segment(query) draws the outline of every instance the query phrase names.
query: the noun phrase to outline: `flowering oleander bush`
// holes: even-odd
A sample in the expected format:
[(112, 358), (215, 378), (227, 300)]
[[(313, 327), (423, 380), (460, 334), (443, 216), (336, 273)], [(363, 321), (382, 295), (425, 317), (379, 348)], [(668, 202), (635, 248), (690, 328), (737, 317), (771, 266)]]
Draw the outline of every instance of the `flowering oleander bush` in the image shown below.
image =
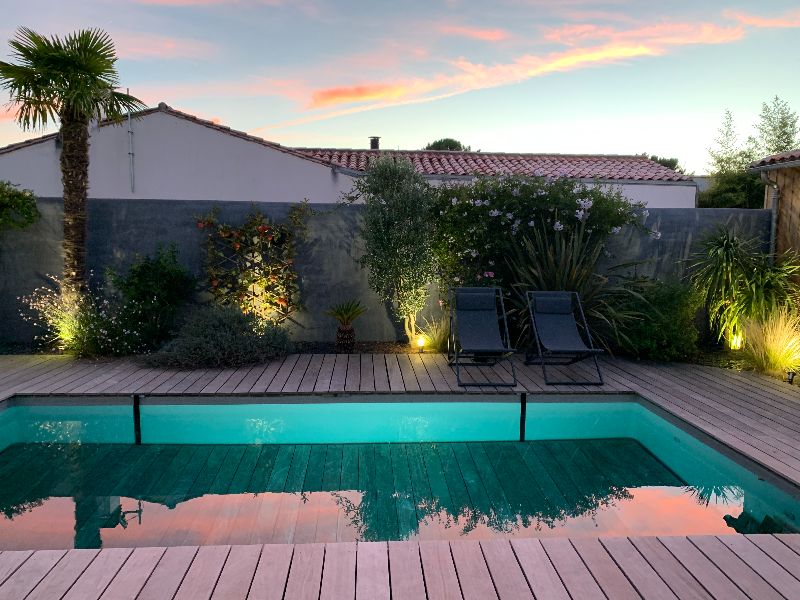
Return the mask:
[(241, 226), (219, 223), (214, 212), (197, 220), (197, 227), (206, 231), (206, 270), (208, 287), (218, 304), (238, 306), (244, 314), (253, 314), (260, 324), (279, 323), (291, 318), (292, 314), (300, 308), (298, 277), (294, 267), (295, 246), (298, 236), (303, 236), (308, 207), (304, 203), (291, 212), (289, 224), (275, 224), (258, 211), (252, 212)]
[(147, 344), (143, 337), (145, 314), (144, 306), (137, 302), (123, 302), (117, 297), (104, 295), (102, 288), (96, 291), (76, 290), (69, 286), (65, 286), (60, 279), (49, 275), (50, 285), (38, 288), (29, 295), (20, 299), (30, 310), (22, 313), (22, 318), (41, 328), (42, 332), (36, 339), (55, 349), (82, 357), (128, 355), (147, 351)]
[[(601, 243), (610, 235), (616, 234), (626, 225), (643, 226), (648, 214), (643, 204), (630, 201), (617, 190), (599, 186), (587, 186), (569, 179), (523, 178), (515, 177), (495, 178), (485, 177), (472, 182), (446, 185), (434, 190), (433, 220), (435, 224), (433, 251), (440, 268), (442, 289), (455, 285), (495, 284), (508, 286), (514, 283), (506, 258), (514, 245), (537, 230), (568, 235), (581, 226), (594, 243)], [(651, 231), (654, 238), (661, 237), (657, 231)]]

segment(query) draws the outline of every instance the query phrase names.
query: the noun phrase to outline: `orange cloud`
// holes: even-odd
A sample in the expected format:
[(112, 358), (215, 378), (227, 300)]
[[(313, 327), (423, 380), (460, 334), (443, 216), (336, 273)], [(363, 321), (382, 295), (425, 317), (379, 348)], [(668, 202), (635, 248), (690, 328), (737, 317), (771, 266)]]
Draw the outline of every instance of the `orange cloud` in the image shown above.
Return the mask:
[(118, 56), (123, 59), (134, 60), (163, 59), (182, 59), (207, 58), (215, 52), (215, 46), (205, 41), (171, 37), (145, 33), (115, 32), (113, 36)]
[(442, 25), (438, 27), (438, 31), (443, 34), (490, 42), (501, 41), (510, 38), (510, 33), (505, 30), (497, 28), (480, 28), (467, 26), (449, 25)]
[(352, 86), (348, 87), (336, 87), (318, 90), (313, 92), (310, 107), (315, 108), (340, 104), (391, 99), (400, 99), (410, 91), (404, 85), (399, 85), (378, 83)]
[(736, 11), (725, 11), (724, 15), (728, 18), (735, 20), (744, 25), (760, 28), (793, 28), (800, 27), (800, 10), (796, 10), (777, 17), (765, 17), (743, 13)]

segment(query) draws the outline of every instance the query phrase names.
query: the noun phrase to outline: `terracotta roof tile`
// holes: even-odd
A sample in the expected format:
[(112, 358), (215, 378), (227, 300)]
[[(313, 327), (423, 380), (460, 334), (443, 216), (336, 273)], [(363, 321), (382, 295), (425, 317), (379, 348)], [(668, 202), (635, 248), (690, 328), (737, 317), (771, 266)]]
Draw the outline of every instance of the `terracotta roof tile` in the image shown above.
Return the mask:
[(564, 177), (579, 179), (591, 179), (690, 182), (691, 178), (652, 161), (645, 156), (533, 154), (524, 154), (481, 152), (429, 151), (357, 150), (313, 148), (294, 148), (297, 152), (314, 159), (326, 162), (337, 167), (363, 172), (380, 156), (410, 160), (417, 172), (430, 176), (506, 175)]
[(769, 156), (755, 162), (751, 163), (750, 168), (753, 169), (757, 169), (766, 167), (779, 166), (782, 164), (796, 161), (800, 161), (800, 148), (798, 149), (792, 150)]

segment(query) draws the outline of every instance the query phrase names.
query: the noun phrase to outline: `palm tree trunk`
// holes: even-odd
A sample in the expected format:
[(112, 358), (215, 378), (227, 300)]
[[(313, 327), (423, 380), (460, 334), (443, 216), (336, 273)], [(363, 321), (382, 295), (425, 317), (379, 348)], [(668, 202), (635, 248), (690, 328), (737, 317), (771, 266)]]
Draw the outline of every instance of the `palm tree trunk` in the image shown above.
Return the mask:
[(61, 114), (61, 129), (62, 147), (60, 157), (62, 177), (64, 209), (64, 283), (74, 289), (83, 289), (87, 284), (86, 272), (86, 210), (88, 187), (89, 141), (88, 119), (75, 117), (67, 114)]

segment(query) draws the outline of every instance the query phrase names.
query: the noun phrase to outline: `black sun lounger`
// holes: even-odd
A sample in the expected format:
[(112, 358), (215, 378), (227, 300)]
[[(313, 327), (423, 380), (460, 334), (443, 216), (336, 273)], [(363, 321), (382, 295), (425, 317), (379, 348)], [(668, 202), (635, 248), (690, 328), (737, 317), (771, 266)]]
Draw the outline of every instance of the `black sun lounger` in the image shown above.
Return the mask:
[[(526, 295), (538, 357), (528, 356), (525, 364), (539, 363), (542, 367), (545, 383), (549, 385), (603, 385), (603, 377), (596, 357), (603, 350), (594, 348), (579, 296), (576, 292), (562, 291), (528, 291)], [(548, 378), (547, 365), (569, 365), (592, 357), (598, 377), (598, 381), (553, 381)], [(586, 340), (581, 335), (577, 326), (578, 321), (576, 317), (580, 318)]]
[(449, 294), (450, 308), (450, 335), (448, 339), (448, 363), (455, 366), (458, 385), (493, 386), (515, 386), (517, 382), (513, 361), (509, 360), (513, 381), (471, 383), (465, 384), (461, 379), (461, 368), (469, 366), (492, 366), (501, 360), (507, 360), (515, 352), (510, 343), (506, 313), (500, 288), (459, 287), (451, 289)]

